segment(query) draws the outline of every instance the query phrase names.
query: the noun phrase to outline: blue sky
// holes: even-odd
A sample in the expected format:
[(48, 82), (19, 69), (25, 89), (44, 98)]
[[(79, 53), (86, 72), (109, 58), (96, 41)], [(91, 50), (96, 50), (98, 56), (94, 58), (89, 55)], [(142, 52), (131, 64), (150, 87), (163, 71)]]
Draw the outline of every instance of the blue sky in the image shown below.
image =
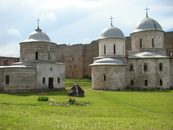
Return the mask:
[(162, 27), (164, 31), (168, 31), (173, 30), (173, 1), (171, 0), (111, 0), (0, 0), (0, 23), (1, 27), (0, 32), (0, 56), (12, 56), (19, 57), (20, 49), (19, 43), (25, 40), (31, 32), (33, 32), (37, 27), (37, 19), (40, 18), (40, 27), (50, 38), (54, 42), (58, 44), (76, 44), (80, 43), (87, 44), (94, 40), (97, 40), (102, 30), (110, 26), (110, 17), (113, 16), (113, 25), (118, 28), (122, 30), (125, 36), (129, 36), (137, 22), (138, 22), (145, 17), (145, 9), (147, 5), (150, 8), (149, 13), (149, 17), (154, 19), (159, 22)]

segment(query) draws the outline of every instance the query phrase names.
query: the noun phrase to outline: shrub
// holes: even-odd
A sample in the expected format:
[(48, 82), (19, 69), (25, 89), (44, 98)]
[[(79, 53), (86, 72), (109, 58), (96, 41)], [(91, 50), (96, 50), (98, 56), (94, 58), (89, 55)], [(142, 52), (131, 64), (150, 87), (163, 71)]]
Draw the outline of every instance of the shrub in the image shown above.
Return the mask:
[(48, 101), (49, 99), (47, 95), (47, 93), (40, 93), (38, 94), (39, 98), (38, 96), (38, 101)]

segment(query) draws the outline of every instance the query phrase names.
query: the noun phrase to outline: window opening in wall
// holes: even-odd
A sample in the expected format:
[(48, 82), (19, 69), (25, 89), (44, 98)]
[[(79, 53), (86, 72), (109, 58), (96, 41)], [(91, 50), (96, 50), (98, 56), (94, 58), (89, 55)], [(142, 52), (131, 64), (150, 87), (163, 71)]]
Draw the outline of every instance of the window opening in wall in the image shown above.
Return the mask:
[(72, 61), (74, 61), (74, 57), (73, 56)]
[(51, 72), (53, 70), (51, 66), (50, 69)]
[(131, 85), (134, 85), (134, 83), (132, 79), (131, 81)]
[(76, 68), (76, 65), (74, 65), (74, 68)]
[(50, 60), (50, 55), (51, 55), (49, 51), (48, 53), (48, 60)]
[(145, 80), (145, 86), (148, 86), (148, 80)]
[(148, 71), (148, 67), (146, 63), (144, 63), (144, 71)]
[(114, 45), (113, 49), (114, 47), (114, 54), (116, 54), (116, 45)]
[(140, 48), (142, 48), (142, 39), (140, 39)]
[(135, 70), (133, 68), (133, 64), (131, 62), (130, 67), (130, 71), (131, 71)]
[(152, 38), (152, 46), (154, 49), (154, 38)]
[(35, 55), (35, 59), (38, 60), (38, 52), (36, 50)]
[(172, 56), (173, 55), (172, 52), (169, 52), (169, 55)]
[(159, 63), (159, 70), (162, 71), (163, 69), (163, 63)]
[(10, 81), (9, 76), (10, 75), (6, 75), (6, 80), (5, 78), (6, 84), (9, 84), (9, 79)]
[(103, 80), (106, 81), (106, 75), (103, 75)]
[(60, 78), (58, 76), (57, 80), (57, 83), (60, 83)]
[(160, 86), (162, 86), (163, 82), (161, 78), (160, 81)]
[(104, 54), (106, 54), (106, 45), (104, 45)]
[(42, 78), (42, 83), (45, 84), (45, 77)]

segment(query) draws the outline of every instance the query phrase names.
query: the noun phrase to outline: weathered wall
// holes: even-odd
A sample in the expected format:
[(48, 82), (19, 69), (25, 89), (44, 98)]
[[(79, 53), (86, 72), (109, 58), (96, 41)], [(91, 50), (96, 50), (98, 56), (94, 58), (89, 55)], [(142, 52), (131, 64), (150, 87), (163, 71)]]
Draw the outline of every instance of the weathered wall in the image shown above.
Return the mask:
[(0, 66), (8, 66), (15, 62), (19, 62), (20, 59), (16, 57), (0, 57)]
[[(36, 74), (35, 72), (35, 68), (15, 68), (11, 67), (9, 68), (1, 68), (0, 71), (1, 76), (0, 77), (1, 77), (0, 81), (1, 79), (1, 83), (0, 85), (3, 85), (0, 88), (1, 88), (5, 91), (3, 92), (20, 92), (34, 90), (35, 88), (35, 78)], [(7, 74), (9, 77), (9, 84), (6, 83), (6, 78)]]
[[(132, 88), (134, 87), (139, 88), (137, 87), (144, 88), (150, 88), (148, 89), (160, 87), (161, 88), (169, 88), (169, 80), (170, 74), (169, 76), (170, 70), (169, 63), (169, 59), (128, 59), (128, 66), (126, 68), (126, 72), (127, 86)], [(163, 69), (161, 72), (159, 69), (159, 63), (163, 63)], [(144, 63), (146, 63), (148, 67), (147, 66), (148, 70), (146, 71), (144, 71)], [(130, 71), (130, 64), (133, 64), (134, 71)], [(148, 85), (145, 85), (145, 80), (148, 80)], [(160, 78), (163, 82), (163, 84), (161, 86), (160, 83)], [(133, 85), (131, 85), (131, 80), (133, 80)]]
[[(57, 61), (56, 55), (57, 49), (57, 44), (53, 43), (39, 42), (22, 42), (24, 43), (20, 43), (20, 60), (21, 62), (26, 61), (38, 60), (47, 61)], [(37, 51), (38, 55), (36, 57), (36, 53)]]
[[(93, 89), (102, 90), (112, 90), (125, 89), (125, 66), (117, 66), (119, 65), (111, 66), (103, 66), (99, 65), (101, 66), (92, 66), (92, 85)], [(112, 73), (113, 72), (115, 73)]]
[[(164, 48), (168, 51), (166, 53), (167, 55), (172, 57), (173, 58), (173, 31), (171, 32), (165, 32), (164, 38), (165, 36), (164, 43)], [(172, 55), (170, 55), (171, 53)]]

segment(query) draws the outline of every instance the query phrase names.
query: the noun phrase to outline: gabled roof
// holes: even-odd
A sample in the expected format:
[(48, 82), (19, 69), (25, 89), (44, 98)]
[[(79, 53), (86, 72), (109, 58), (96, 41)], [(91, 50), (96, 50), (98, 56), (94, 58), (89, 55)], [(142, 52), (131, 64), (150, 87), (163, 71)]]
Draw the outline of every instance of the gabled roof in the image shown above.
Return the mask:
[(70, 90), (67, 92), (70, 94), (83, 93), (84, 93), (84, 92), (80, 86), (76, 84), (74, 84)]

